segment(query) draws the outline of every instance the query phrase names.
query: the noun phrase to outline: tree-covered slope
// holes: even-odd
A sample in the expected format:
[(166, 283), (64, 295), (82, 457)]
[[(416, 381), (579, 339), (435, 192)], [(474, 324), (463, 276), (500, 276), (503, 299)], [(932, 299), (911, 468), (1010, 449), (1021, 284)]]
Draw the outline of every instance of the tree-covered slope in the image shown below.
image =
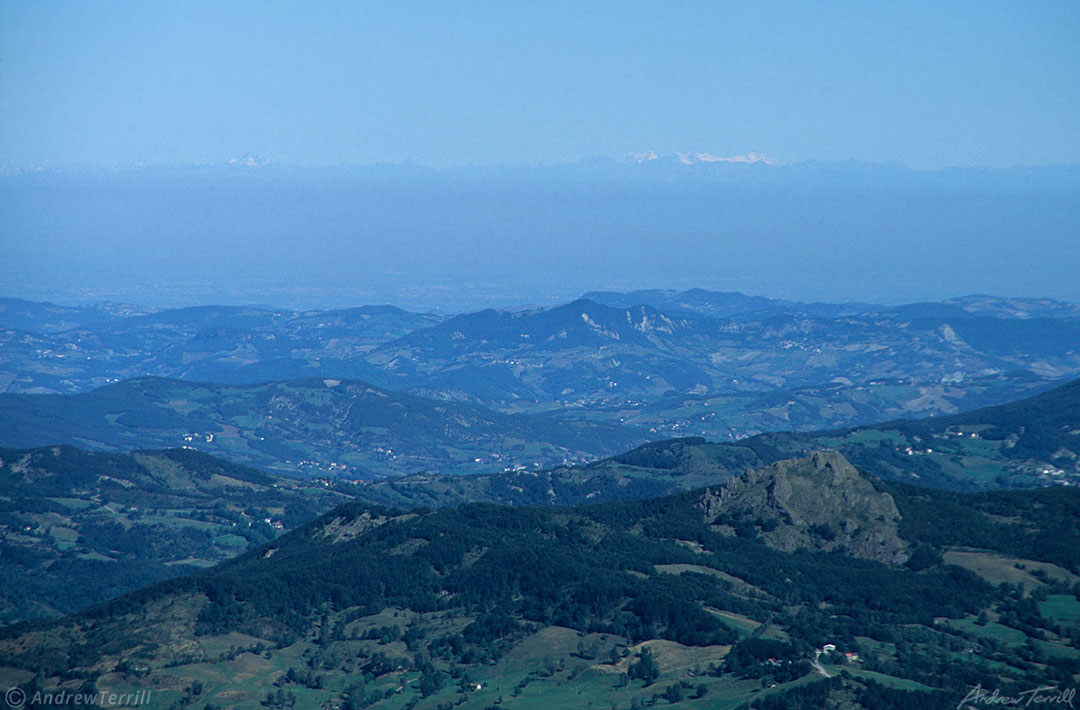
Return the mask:
[(119, 380), (148, 376), (237, 385), (311, 377), (358, 380), (436, 400), (464, 402), (511, 413), (618, 424), (645, 430), (655, 438), (690, 435), (726, 441), (778, 429), (808, 431), (867, 424), (896, 418), (947, 414), (1024, 397), (1080, 372), (1080, 323), (1075, 305), (1043, 300), (981, 297), (890, 307), (861, 304), (807, 304), (695, 289), (687, 292), (645, 291), (623, 294), (601, 293), (550, 308), (478, 311), (451, 317), (411, 313), (389, 306), (368, 306), (336, 311), (297, 311), (254, 306), (206, 306), (160, 310), (110, 304), (76, 308), (0, 298), (0, 393), (81, 393)]
[(427, 399), (383, 390), (358, 381), (317, 378), (247, 385), (224, 385), (145, 377), (74, 395), (0, 394), (0, 444), (19, 448), (68, 443), (86, 448), (112, 450), (189, 446), (242, 463), (293, 473), (340, 476), (351, 479), (414, 473), (420, 470), (467, 473), (518, 466), (536, 469), (613, 454), (647, 439), (639, 432), (614, 425), (502, 414), (471, 405)]
[[(875, 308), (855, 312), (842, 306), (832, 309), (743, 297), (737, 300), (760, 306), (718, 317), (709, 307), (696, 312), (683, 301), (700, 302), (694, 295), (656, 306), (612, 298), (609, 305), (584, 299), (547, 309), (469, 312), (376, 346), (364, 359), (379, 370), (380, 385), (435, 391), (501, 408), (527, 405), (548, 409), (554, 404), (625, 416), (673, 397), (776, 393), (841, 383), (866, 388), (887, 382), (901, 385), (882, 407), (928, 414), (945, 412), (964, 399), (965, 381), (1020, 372), (1047, 380), (1080, 373), (1080, 318), (1011, 318), (974, 315), (957, 304), (919, 304), (895, 309)], [(729, 433), (725, 421), (713, 421), (708, 431)], [(661, 420), (670, 424), (680, 419), (674, 411)]]
[(33, 449), (0, 449), (0, 623), (69, 613), (160, 579), (185, 574), (236, 555), (301, 524), (352, 497), (347, 487), (314, 485), (291, 478), (270, 475), (192, 450), (139, 451), (129, 454), (86, 452), (67, 445)]
[[(292, 528), (342, 496), (405, 509), (480, 502), (516, 505), (568, 505), (607, 501), (633, 501), (716, 484), (816, 448), (832, 448), (850, 458), (864, 471), (886, 478), (962, 490), (998, 485), (1029, 487), (1040, 482), (1075, 482), (1075, 460), (1062, 460), (1074, 448), (1080, 384), (1073, 383), (1028, 400), (947, 418), (893, 422), (885, 425), (815, 435), (772, 434), (730, 443), (710, 443), (697, 438), (655, 442), (592, 464), (535, 471), (525, 470), (473, 476), (417, 474), (352, 486), (329, 479), (307, 489), (318, 497), (308, 506), (294, 493), (303, 484), (241, 468), (247, 490), (221, 485), (231, 477), (161, 477), (145, 473), (165, 465), (162, 455), (89, 454), (64, 447), (4, 452), (4, 509), (6, 574), (25, 577), (32, 583), (8, 586), (6, 620), (71, 610), (138, 585), (157, 576), (178, 572), (177, 565), (217, 561), (265, 538), (253, 533), (264, 530), (267, 517)], [(193, 451), (173, 452), (167, 457), (183, 457), (192, 472), (230, 465)], [(70, 597), (71, 582), (92, 568), (100, 590)], [(107, 402), (99, 413), (103, 422), (106, 418), (116, 403)], [(205, 518), (215, 508), (229, 513)], [(956, 453), (977, 446), (976, 455)], [(241, 535), (229, 528), (240, 522)]]
[[(956, 494), (882, 482), (852, 473), (836, 454), (785, 463), (718, 489), (696, 490), (658, 499), (576, 507), (511, 508), (483, 504), (405, 511), (351, 502), (235, 560), (181, 579), (165, 581), (55, 623), (8, 627), (0, 639), (0, 678), (32, 692), (43, 688), (154, 689), (153, 703), (162, 708), (176, 701), (246, 708), (337, 703), (352, 707), (536, 708), (537, 703), (626, 707), (649, 702), (716, 708), (796, 699), (808, 684), (839, 677), (813, 692), (873, 695), (884, 709), (916, 700), (925, 707), (956, 705), (974, 683), (1015, 693), (1043, 684), (1072, 684), (1080, 671), (1080, 630), (1071, 619), (1079, 605), (1080, 559), (1064, 546), (1042, 546), (1042, 538), (1076, 539), (1080, 490)], [(811, 510), (789, 499), (786, 518), (745, 492), (765, 482), (772, 487), (808, 483), (830, 487), (831, 520), (802, 520)], [(837, 541), (865, 526), (873, 535), (889, 529), (906, 554), (878, 562)], [(1022, 585), (994, 586), (970, 555), (1031, 570)], [(864, 513), (887, 503), (899, 518), (883, 523)], [(782, 533), (789, 526), (808, 543), (793, 550)]]
[(711, 442), (693, 437), (654, 442), (601, 461), (538, 472), (526, 471), (462, 477), (421, 474), (366, 485), (364, 499), (392, 505), (442, 505), (478, 501), (517, 505), (572, 504), (650, 497), (722, 482), (748, 470), (820, 449), (839, 451), (864, 471), (876, 476), (946, 489), (971, 491), (992, 488), (1018, 488), (1080, 484), (1080, 384), (1080, 380), (1016, 402), (961, 414), (917, 420), (898, 420), (877, 425), (816, 433), (775, 432), (730, 442)]
[(245, 383), (320, 375), (329, 371), (334, 377), (367, 377), (372, 370), (363, 363), (362, 354), (378, 344), (441, 321), (441, 316), (408, 312), (392, 306), (369, 306), (329, 311), (299, 311), (253, 306), (205, 306), (171, 309), (140, 308), (118, 304), (72, 307), (0, 298), (0, 391), (30, 393), (64, 393), (83, 392), (118, 380), (148, 375), (202, 381)]
[(760, 440), (788, 452), (809, 448), (834, 448), (842, 452), (861, 468), (880, 476), (946, 488), (1017, 487), (1054, 484), (1077, 485), (1080, 481), (1080, 379), (1019, 401), (958, 414), (915, 420), (900, 420), (844, 430), (810, 435), (792, 434), (763, 435)]

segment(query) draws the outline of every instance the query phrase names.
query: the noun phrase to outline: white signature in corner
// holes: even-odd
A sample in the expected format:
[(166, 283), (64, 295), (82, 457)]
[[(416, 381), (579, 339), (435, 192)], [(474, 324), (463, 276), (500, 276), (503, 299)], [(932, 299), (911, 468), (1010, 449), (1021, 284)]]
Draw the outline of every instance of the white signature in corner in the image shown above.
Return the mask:
[(1067, 705), (1073, 708), (1073, 701), (1076, 694), (1076, 688), (1062, 689), (1052, 686), (1040, 687), (1021, 692), (1014, 696), (1003, 695), (998, 688), (989, 692), (978, 683), (957, 706), (958, 710), (963, 710), (967, 706), (976, 704), (1024, 707), (1035, 705)]

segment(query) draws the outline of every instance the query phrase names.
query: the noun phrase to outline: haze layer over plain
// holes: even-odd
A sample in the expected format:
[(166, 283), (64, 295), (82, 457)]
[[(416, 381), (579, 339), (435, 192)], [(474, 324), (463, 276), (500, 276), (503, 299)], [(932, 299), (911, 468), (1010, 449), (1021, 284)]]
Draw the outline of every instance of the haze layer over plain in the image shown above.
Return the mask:
[(1046, 296), (1080, 301), (1075, 275), (1080, 269), (1080, 167), (918, 171), (894, 165), (835, 164), (769, 165), (683, 163), (674, 157), (643, 162), (596, 161), (561, 167), (498, 167), (437, 170), (406, 166), (311, 169), (242, 166), (135, 170), (110, 173), (24, 173), (0, 178), (4, 238), (0, 244), (0, 274), (8, 295), (62, 301), (126, 300), (152, 305), (257, 302), (314, 307), (390, 301), (405, 307), (463, 309), (523, 302), (552, 302), (595, 289), (698, 286), (804, 300), (900, 302), (945, 298), (967, 293)]

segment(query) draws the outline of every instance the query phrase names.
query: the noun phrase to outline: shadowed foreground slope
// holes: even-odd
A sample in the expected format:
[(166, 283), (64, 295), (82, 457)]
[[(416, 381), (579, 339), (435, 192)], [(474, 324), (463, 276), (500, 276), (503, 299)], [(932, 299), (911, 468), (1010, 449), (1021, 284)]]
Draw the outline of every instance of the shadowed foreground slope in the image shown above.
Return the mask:
[[(480, 504), (408, 511), (350, 503), (277, 540), (205, 572), (155, 585), (57, 622), (7, 628), (0, 643), (1, 679), (27, 687), (153, 688), (156, 707), (182, 700), (241, 708), (331, 702), (353, 707), (535, 707), (684, 702), (690, 707), (732, 707), (748, 702), (795, 701), (809, 684), (826, 697), (883, 698), (876, 707), (954, 707), (974, 682), (1015, 692), (1039, 684), (1071, 682), (1080, 671), (1077, 586), (1080, 492), (1069, 489), (959, 494), (878, 481), (856, 474), (837, 454), (821, 454), (750, 474), (719, 489), (697, 490), (657, 499), (568, 508), (511, 508)], [(987, 565), (996, 560), (1024, 574), (1015, 585), (994, 587)], [(815, 497), (755, 493), (820, 486), (833, 508), (824, 514)], [(894, 553), (882, 563), (859, 540), (887, 541)], [(828, 642), (860, 659), (814, 653)], [(812, 662), (830, 675), (849, 674), (828, 682)]]

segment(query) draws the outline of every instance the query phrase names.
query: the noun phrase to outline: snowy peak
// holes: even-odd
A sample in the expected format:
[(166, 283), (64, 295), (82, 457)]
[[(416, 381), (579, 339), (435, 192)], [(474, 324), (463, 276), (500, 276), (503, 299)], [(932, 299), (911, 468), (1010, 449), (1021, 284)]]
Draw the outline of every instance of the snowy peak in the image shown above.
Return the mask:
[(691, 165), (699, 163), (726, 163), (747, 164), (762, 163), (766, 165), (777, 165), (778, 163), (772, 159), (762, 154), (752, 152), (742, 155), (738, 155), (725, 157), (707, 153), (690, 153), (680, 152), (675, 154), (680, 162), (686, 165)]
[(640, 164), (650, 163), (658, 161), (664, 163), (678, 163), (684, 165), (709, 164), (751, 164), (778, 165), (779, 162), (763, 154), (754, 152), (729, 156), (723, 156), (705, 152), (677, 152), (670, 156), (663, 156), (652, 150), (647, 150), (640, 152), (633, 152), (628, 155), (630, 161)]

